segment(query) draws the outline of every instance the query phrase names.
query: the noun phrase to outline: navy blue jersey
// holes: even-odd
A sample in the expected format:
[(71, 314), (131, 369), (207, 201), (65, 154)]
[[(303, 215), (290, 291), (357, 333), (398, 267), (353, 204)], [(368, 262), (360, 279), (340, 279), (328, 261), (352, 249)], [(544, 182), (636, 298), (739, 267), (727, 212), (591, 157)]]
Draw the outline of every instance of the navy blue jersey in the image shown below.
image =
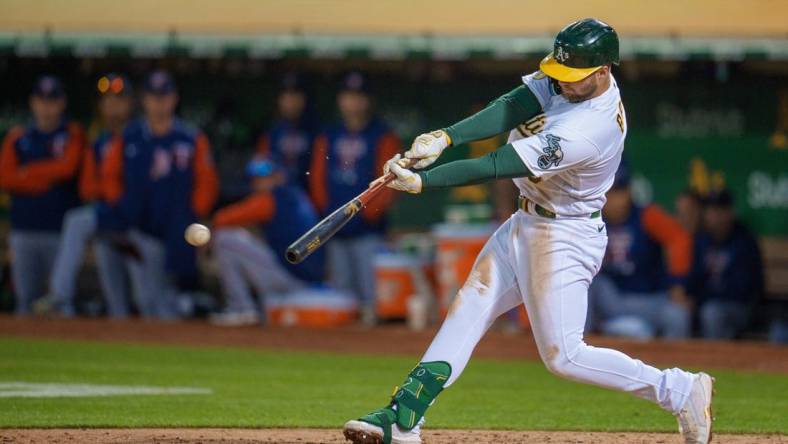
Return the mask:
[(749, 231), (744, 225), (737, 223), (729, 237), (721, 242), (714, 241), (708, 234), (700, 233), (695, 238), (695, 254), (690, 281), (689, 290), (701, 303), (710, 300), (723, 300), (739, 302), (747, 304), (757, 301), (764, 289), (764, 282), (762, 260), (757, 242)]
[(11, 194), (10, 220), (12, 228), (18, 230), (60, 231), (65, 212), (80, 204), (77, 173), (85, 147), (85, 137), (81, 125), (63, 122), (57, 129), (48, 133), (41, 132), (32, 125), (14, 128), (7, 134), (3, 144), (2, 160), (0, 160), (0, 186)]
[(181, 274), (192, 274), (196, 268), (194, 249), (182, 238), (185, 228), (207, 214), (213, 207), (218, 191), (218, 183), (207, 139), (201, 132), (176, 119), (170, 131), (163, 135), (154, 135), (143, 118), (132, 123), (125, 129), (117, 149), (121, 151), (122, 192), (118, 202), (129, 224), (163, 241), (167, 252), (168, 269)]
[(684, 285), (691, 263), (691, 238), (679, 223), (654, 204), (641, 209), (633, 205), (628, 218), (623, 223), (615, 224), (607, 222), (608, 244), (601, 272), (613, 279), (621, 291), (634, 292), (651, 292), (663, 290), (672, 285)]
[(283, 119), (275, 122), (268, 133), (260, 138), (257, 151), (259, 155), (269, 159), (283, 169), (287, 175), (287, 182), (292, 185), (297, 185), (304, 190), (308, 190), (308, 174), (311, 158), (311, 150), (319, 131), (317, 124), (311, 123), (305, 119), (296, 123)]
[[(369, 183), (381, 175), (384, 163), (399, 152), (401, 145), (398, 139), (382, 121), (373, 118), (361, 132), (351, 132), (341, 123), (330, 126), (316, 141), (310, 171), (310, 193), (321, 214), (328, 214), (346, 203), (368, 188)], [(382, 233), (385, 227), (385, 211), (392, 203), (395, 195), (391, 189), (386, 188), (362, 212), (361, 217), (354, 217), (337, 233), (337, 237), (351, 237), (373, 233), (377, 234)]]

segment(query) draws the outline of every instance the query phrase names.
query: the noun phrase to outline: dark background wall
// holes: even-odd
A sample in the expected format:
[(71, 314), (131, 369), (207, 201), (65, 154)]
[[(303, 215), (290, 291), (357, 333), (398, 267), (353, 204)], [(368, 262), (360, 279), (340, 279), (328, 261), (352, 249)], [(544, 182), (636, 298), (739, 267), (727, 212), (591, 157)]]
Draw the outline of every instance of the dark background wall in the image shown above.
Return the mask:
[[(538, 68), (538, 58), (502, 61), (484, 57), (452, 62), (413, 58), (399, 61), (377, 61), (352, 57), (341, 59), (290, 58), (278, 60), (261, 60), (239, 57), (204, 59), (174, 56), (152, 59), (131, 58), (125, 55), (91, 58), (52, 55), (42, 58), (0, 56), (0, 132), (4, 133), (12, 124), (24, 122), (27, 117), (26, 100), (34, 77), (45, 72), (63, 76), (67, 86), (70, 115), (90, 126), (94, 116), (95, 82), (106, 71), (126, 72), (137, 83), (150, 68), (168, 68), (177, 76), (181, 92), (180, 114), (205, 129), (212, 141), (223, 178), (223, 200), (233, 200), (242, 190), (242, 180), (235, 173), (254, 147), (255, 140), (272, 119), (278, 80), (283, 73), (296, 70), (306, 74), (311, 82), (313, 109), (325, 123), (336, 118), (334, 96), (338, 79), (348, 69), (359, 68), (369, 73), (378, 111), (392, 124), (407, 145), (416, 134), (452, 123), (520, 83), (519, 77)], [(656, 201), (671, 209), (674, 195), (688, 186), (707, 187), (726, 183), (734, 192), (741, 215), (762, 235), (788, 235), (788, 150), (777, 129), (788, 127), (784, 102), (788, 101), (788, 63), (759, 60), (720, 63), (709, 60), (663, 61), (643, 59), (626, 62), (614, 71), (622, 91), (630, 128), (626, 152), (633, 169), (638, 198)], [(482, 217), (493, 196), (490, 188), (479, 187), (475, 192), (438, 191), (418, 200), (403, 196), (392, 215), (394, 228), (415, 230), (445, 219), (449, 208), (481, 208)], [(466, 148), (451, 151), (447, 159), (469, 154)]]

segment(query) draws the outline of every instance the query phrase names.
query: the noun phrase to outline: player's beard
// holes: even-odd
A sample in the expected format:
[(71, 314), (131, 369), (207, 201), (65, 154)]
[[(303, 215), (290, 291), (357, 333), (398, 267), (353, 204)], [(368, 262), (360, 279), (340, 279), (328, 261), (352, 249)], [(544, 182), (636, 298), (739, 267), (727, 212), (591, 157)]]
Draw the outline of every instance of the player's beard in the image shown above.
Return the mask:
[[(599, 86), (596, 82), (580, 81), (581, 85), (574, 85), (573, 92), (564, 86), (561, 87), (561, 94), (569, 103), (577, 103), (582, 102), (591, 98), (594, 96)], [(578, 87), (582, 85), (583, 89)]]
[(571, 103), (579, 103), (587, 100), (594, 95), (594, 89), (586, 93), (582, 94), (569, 93), (564, 90), (562, 94), (567, 101)]

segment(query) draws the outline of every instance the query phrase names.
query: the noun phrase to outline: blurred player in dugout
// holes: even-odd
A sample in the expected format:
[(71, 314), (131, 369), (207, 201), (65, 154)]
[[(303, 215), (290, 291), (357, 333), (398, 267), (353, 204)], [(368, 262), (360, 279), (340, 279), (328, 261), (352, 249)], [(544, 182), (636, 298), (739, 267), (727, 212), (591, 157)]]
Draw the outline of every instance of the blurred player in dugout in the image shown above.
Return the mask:
[[(216, 213), (213, 222), (215, 231), (213, 252), (218, 264), (225, 300), (225, 310), (210, 317), (212, 323), (225, 326), (239, 326), (260, 323), (261, 311), (253, 296), (252, 290), (262, 297), (272, 293), (287, 293), (323, 281), (325, 277), (324, 251), (319, 250), (302, 264), (295, 267), (284, 260), (287, 245), (318, 222), (317, 214), (307, 194), (312, 146), (319, 132), (319, 125), (311, 108), (304, 78), (296, 73), (287, 73), (282, 79), (277, 101), (277, 117), (267, 132), (260, 137), (256, 152), (247, 167), (247, 176), (250, 181), (250, 195), (241, 201), (223, 208)], [(255, 227), (259, 237), (251, 233), (243, 227)]]
[(698, 318), (702, 337), (709, 339), (732, 339), (739, 335), (748, 323), (754, 308), (764, 291), (763, 265), (757, 241), (745, 225), (736, 218), (733, 206), (733, 197), (727, 189), (712, 191), (704, 200), (704, 207), (702, 211), (702, 228), (695, 237), (694, 246), (694, 259), (688, 287), (691, 294), (698, 307)]
[(99, 131), (91, 149), (85, 151), (79, 178), (80, 199), (89, 204), (71, 210), (65, 215), (61, 238), (50, 280), (48, 296), (35, 305), (37, 312), (56, 313), (67, 316), (75, 314), (74, 299), (77, 278), (87, 244), (93, 241), (93, 250), (101, 288), (104, 296), (107, 315), (114, 317), (125, 317), (129, 315), (129, 300), (126, 289), (128, 259), (117, 243), (127, 228), (118, 212), (118, 195), (110, 199), (106, 198), (100, 174), (113, 140), (121, 136), (134, 111), (134, 100), (131, 82), (124, 75), (110, 73), (98, 79), (97, 86), (98, 100), (97, 104)]
[(277, 99), (277, 117), (270, 128), (259, 139), (257, 149), (257, 159), (267, 159), (271, 161), (284, 171), (288, 184), (299, 186), (302, 190), (307, 191), (309, 178), (308, 172), (310, 167), (312, 148), (320, 130), (320, 126), (310, 102), (305, 79), (297, 73), (288, 73), (282, 78), (281, 87)]
[(46, 294), (44, 277), (50, 274), (54, 260), (54, 253), (58, 247), (61, 226), (65, 212), (79, 204), (79, 198), (77, 174), (86, 144), (84, 133), (80, 125), (68, 121), (65, 116), (66, 96), (60, 80), (52, 76), (43, 76), (36, 80), (29, 101), (32, 117), (31, 122), (25, 126), (14, 127), (6, 135), (0, 156), (0, 187), (11, 195), (10, 221), (11, 227), (9, 242), (12, 253), (12, 274), (16, 304), (16, 313), (20, 315), (29, 314), (34, 301)]
[(142, 98), (143, 117), (132, 122), (125, 128), (121, 137), (114, 139), (102, 167), (106, 198), (121, 200), (122, 215), (129, 229), (128, 237), (140, 258), (130, 261), (130, 272), (137, 309), (143, 317), (174, 318), (186, 314), (187, 308), (179, 304), (177, 285), (179, 279), (194, 279), (198, 275), (195, 249), (186, 243), (183, 234), (187, 226), (208, 215), (215, 203), (218, 193), (218, 180), (208, 140), (202, 132), (178, 118), (175, 113), (179, 98), (175, 82), (171, 75), (165, 71), (154, 71), (147, 76), (144, 83)]
[[(347, 202), (365, 189), (378, 176), (386, 161), (401, 150), (401, 141), (382, 120), (374, 116), (368, 81), (361, 72), (349, 72), (342, 80), (337, 100), (341, 121), (328, 127), (316, 140), (313, 152), (309, 180), (310, 194), (320, 214), (325, 216)], [(395, 198), (393, 190), (386, 188), (370, 205), (362, 209), (360, 216), (350, 220), (326, 246), (330, 280), (334, 287), (354, 293), (359, 299), (362, 318), (365, 322), (374, 322), (374, 299), (375, 283), (372, 257), (381, 244), (385, 225), (385, 214)]]
[(630, 186), (630, 174), (627, 165), (623, 162), (616, 175), (614, 185), (607, 194), (607, 201), (602, 212), (607, 223), (608, 243), (601, 271), (594, 279), (589, 289), (589, 326), (606, 334), (646, 339), (659, 335), (669, 338), (685, 338), (691, 334), (692, 304), (686, 289), (692, 260), (692, 240), (690, 235), (676, 219), (654, 204), (639, 208), (633, 201)]
[[(288, 179), (288, 168), (281, 167), (271, 160), (255, 158), (248, 164), (247, 173), (251, 180), (252, 193), (241, 201), (220, 209), (215, 215), (213, 221), (215, 232), (213, 252), (218, 264), (220, 278), (224, 292), (226, 307), (224, 311), (211, 316), (211, 322), (218, 325), (229, 326), (253, 325), (260, 322), (260, 309), (253, 298), (252, 287), (261, 298), (273, 294), (286, 294), (323, 282), (325, 275), (324, 251), (318, 250), (305, 261), (297, 265), (288, 264), (285, 259), (286, 248), (291, 242), (318, 222), (318, 216), (309, 198), (299, 185)], [(258, 237), (243, 227), (255, 227)]]

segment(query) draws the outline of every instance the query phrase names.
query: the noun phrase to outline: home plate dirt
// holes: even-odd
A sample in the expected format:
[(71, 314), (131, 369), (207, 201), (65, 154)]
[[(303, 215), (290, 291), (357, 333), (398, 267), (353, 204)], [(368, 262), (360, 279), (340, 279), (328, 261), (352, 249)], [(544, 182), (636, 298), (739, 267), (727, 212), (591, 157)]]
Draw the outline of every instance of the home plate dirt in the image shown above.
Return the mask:
[[(340, 431), (336, 429), (196, 429), (0, 429), (0, 443), (53, 443), (60, 444), (83, 443), (149, 443), (164, 444), (263, 443), (298, 444), (321, 443), (346, 443)], [(584, 444), (664, 444), (681, 443), (678, 434), (651, 433), (545, 432), (443, 430), (426, 430), (424, 437), (427, 444), (515, 443)], [(788, 444), (788, 436), (772, 435), (715, 435), (714, 444), (750, 444), (773, 443)]]

